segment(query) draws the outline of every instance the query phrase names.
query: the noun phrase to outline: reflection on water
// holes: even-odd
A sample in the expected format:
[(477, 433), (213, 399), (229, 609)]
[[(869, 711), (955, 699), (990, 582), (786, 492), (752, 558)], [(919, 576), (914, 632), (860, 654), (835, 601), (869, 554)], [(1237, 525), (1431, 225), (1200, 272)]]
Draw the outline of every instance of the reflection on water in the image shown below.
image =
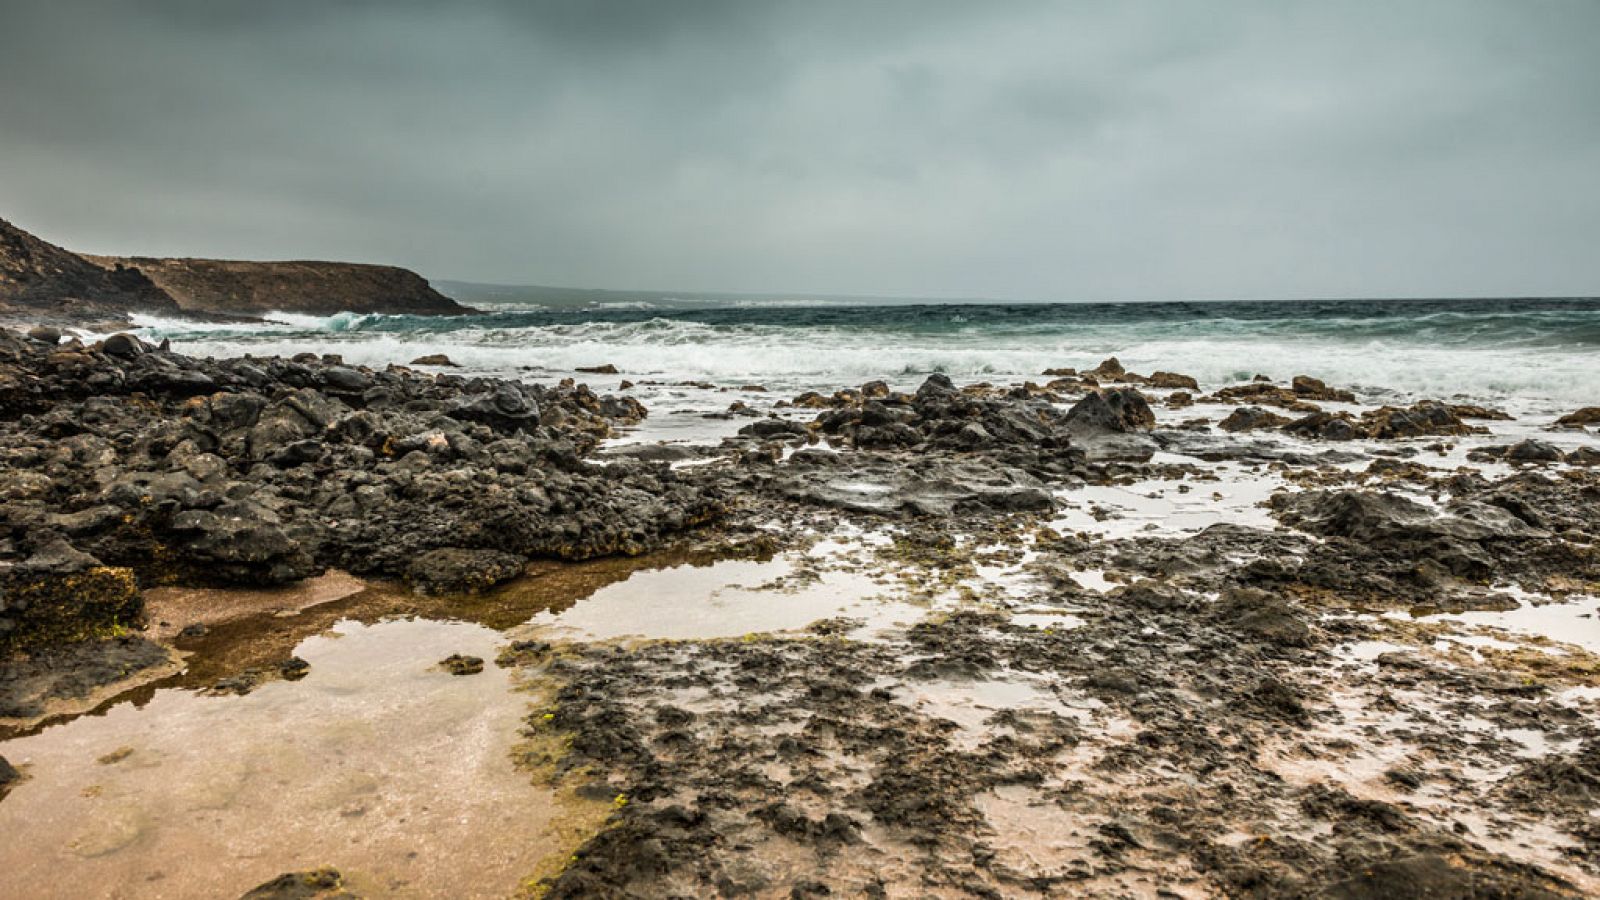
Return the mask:
[[(568, 609), (541, 612), (529, 624), (553, 628), (558, 636), (592, 640), (632, 636), (667, 639), (715, 638), (802, 628), (817, 620), (842, 616), (861, 620), (866, 628), (878, 628), (920, 616), (922, 608), (882, 598), (887, 589), (869, 576), (854, 572), (800, 569), (791, 558), (766, 560), (721, 560), (708, 565), (685, 565), (635, 572), (624, 580), (601, 588)], [(512, 590), (538, 590), (537, 581), (517, 585)]]
[(306, 639), (294, 651), (312, 665), (304, 681), (268, 683), (245, 697), (218, 697), (171, 689), (157, 691), (142, 708), (126, 705), (0, 745), (29, 776), (0, 806), (0, 866), (8, 897), (232, 897), (286, 870), (332, 865), (374, 893), (456, 897), (505, 896), (554, 848), (550, 835), (560, 810), (549, 791), (532, 785), (508, 763), (527, 700), (513, 690), (509, 672), (492, 667), (467, 678), (448, 675), (433, 664), (453, 652), (492, 658), (501, 636), (479, 625), (411, 619), (367, 625), (345, 620), (327, 634)]
[[(27, 776), (0, 805), (0, 897), (228, 897), (285, 872), (330, 866), (340, 869), (355, 890), (375, 895), (506, 896), (556, 854), (570, 852), (576, 819), (594, 820), (515, 769), (512, 760), (529, 697), (514, 690), (511, 671), (491, 665), (476, 675), (452, 676), (436, 664), (453, 653), (494, 659), (512, 627), (526, 623), (583, 639), (720, 637), (801, 628), (820, 619), (849, 618), (857, 634), (917, 619), (925, 608), (883, 598), (891, 590), (869, 575), (828, 564), (842, 548), (829, 543), (821, 554), (667, 552), (639, 558), (533, 566), (525, 577), (481, 596), (429, 598), (335, 573), (283, 590), (164, 589), (150, 592), (151, 632), (185, 654), (183, 671), (124, 692), (87, 715), (43, 723), (0, 743), (0, 751)], [(271, 670), (292, 655), (311, 664), (303, 681), (268, 681), (242, 697), (198, 692), (249, 669)]]

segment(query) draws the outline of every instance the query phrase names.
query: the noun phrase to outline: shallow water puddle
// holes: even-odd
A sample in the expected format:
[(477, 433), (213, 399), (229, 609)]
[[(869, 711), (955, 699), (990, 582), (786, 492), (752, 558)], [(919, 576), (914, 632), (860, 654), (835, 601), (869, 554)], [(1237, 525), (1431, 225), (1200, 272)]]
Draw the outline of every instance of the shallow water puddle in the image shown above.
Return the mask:
[(768, 560), (725, 560), (699, 565), (689, 564), (634, 572), (625, 579), (601, 588), (565, 610), (538, 613), (528, 624), (556, 630), (564, 638), (599, 640), (627, 637), (686, 639), (729, 637), (802, 628), (818, 620), (842, 616), (862, 620), (868, 632), (920, 617), (926, 611), (920, 606), (884, 598), (890, 590), (864, 573), (803, 569), (787, 558)]
[(152, 624), (146, 636), (162, 640), (170, 639), (186, 626), (199, 625), (211, 626), (224, 621), (268, 613), (281, 616), (288, 616), (316, 606), (348, 598), (368, 589), (367, 583), (345, 572), (332, 571), (294, 584), (275, 588), (233, 589), (160, 587), (144, 591), (147, 616)]
[(1057, 531), (1093, 533), (1110, 539), (1152, 534), (1167, 535), (1196, 532), (1222, 522), (1271, 530), (1277, 525), (1262, 503), (1285, 484), (1277, 476), (1246, 472), (1236, 466), (1220, 465), (1215, 470), (1224, 477), (1219, 481), (1141, 481), (1129, 486), (1091, 485), (1054, 493), (1064, 512), (1048, 524)]
[(1076, 709), (1064, 702), (1047, 682), (1011, 673), (1010, 677), (983, 680), (910, 682), (894, 688), (897, 702), (913, 708), (924, 715), (949, 721), (957, 725), (960, 731), (954, 735), (954, 743), (962, 749), (972, 750), (1001, 732), (988, 721), (1002, 711), (1022, 711), (1052, 715), (1084, 722), (1089, 721), (1099, 704), (1087, 698), (1084, 706)]
[(554, 847), (553, 833), (562, 813), (552, 794), (513, 769), (509, 758), (526, 705), (526, 696), (513, 691), (510, 673), (490, 665), (474, 676), (451, 676), (435, 666), (453, 652), (493, 659), (500, 634), (473, 624), (410, 619), (366, 625), (344, 620), (328, 634), (301, 641), (295, 652), (312, 666), (303, 681), (267, 683), (246, 696), (209, 696), (173, 689), (157, 691), (145, 706), (122, 705), (0, 745), (0, 751), (29, 776), (0, 805), (0, 871), (8, 897), (236, 897), (284, 871), (334, 866), (360, 891), (387, 896), (501, 897), (512, 893)]
[(1549, 602), (1536, 606), (1524, 599), (1522, 605), (1515, 609), (1502, 611), (1476, 611), (1440, 614), (1421, 618), (1459, 622), (1466, 625), (1488, 627), (1506, 632), (1541, 636), (1554, 641), (1578, 646), (1592, 653), (1600, 654), (1600, 614), (1596, 614), (1600, 603), (1593, 596), (1567, 602)]
[(1063, 630), (1080, 627), (1086, 622), (1083, 618), (1071, 611), (1047, 607), (1024, 607), (1012, 611), (1010, 617), (1011, 623), (1024, 627), (1031, 627), (1046, 630)]
[(994, 852), (998, 866), (1022, 878), (1066, 878), (1072, 889), (1063, 893), (1076, 896), (1163, 897), (1199, 898), (1217, 896), (1186, 864), (1139, 859), (1146, 854), (1136, 849), (1125, 856), (1121, 867), (1105, 867), (1096, 846), (1106, 840), (1100, 828), (1108, 822), (1104, 817), (1086, 816), (1063, 807), (1035, 787), (1005, 784), (978, 795), (973, 801), (986, 822), (985, 844)]

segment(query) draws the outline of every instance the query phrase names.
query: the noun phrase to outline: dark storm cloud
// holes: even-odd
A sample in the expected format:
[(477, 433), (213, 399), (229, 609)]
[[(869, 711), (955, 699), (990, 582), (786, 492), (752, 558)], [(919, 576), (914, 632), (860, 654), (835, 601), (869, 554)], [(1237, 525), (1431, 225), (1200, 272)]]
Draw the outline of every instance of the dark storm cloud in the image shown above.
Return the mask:
[(1600, 292), (1600, 5), (1589, 1), (1370, 3), (1016, 3), (496, 2), (92, 2), (11, 0), (0, 14), (0, 214), (60, 242), (98, 252), (359, 259), (407, 264), (433, 277), (602, 286), (1024, 297), (1038, 299)]

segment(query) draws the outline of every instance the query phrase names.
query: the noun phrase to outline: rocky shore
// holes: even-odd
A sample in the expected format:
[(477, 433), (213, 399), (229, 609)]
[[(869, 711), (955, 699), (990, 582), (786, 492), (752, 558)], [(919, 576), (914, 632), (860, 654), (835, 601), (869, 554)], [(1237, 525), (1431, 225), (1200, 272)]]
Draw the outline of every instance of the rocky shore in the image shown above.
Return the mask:
[(645, 416), (639, 404), (567, 384), (548, 389), (511, 382), (426, 374), (399, 366), (377, 371), (342, 365), (336, 358), (202, 360), (179, 355), (120, 334), (88, 346), (45, 327), (28, 336), (0, 329), (0, 642), (0, 652), (47, 651), (84, 638), (119, 635), (142, 621), (141, 589), (164, 584), (265, 586), (297, 581), (334, 567), (364, 576), (403, 579), (423, 593), (468, 593), (515, 576), (531, 558), (582, 559), (600, 555), (641, 553), (718, 514), (724, 504), (716, 490), (685, 484), (665, 465), (623, 460), (598, 465), (583, 459), (613, 428)]
[[(937, 374), (909, 392), (879, 382), (770, 403), (717, 445), (603, 447), (648, 414), (637, 402), (568, 382), (549, 387), (406, 368), (364, 369), (331, 357), (199, 360), (121, 334), (89, 346), (47, 330), (0, 336), (0, 717), (37, 714), (43, 690), (82, 691), (167, 660), (172, 645), (205, 667), (204, 628), (164, 642), (144, 612), (155, 585), (287, 586), (334, 569), (411, 593), (371, 610), (474, 620), (505, 631), (500, 658), (434, 653), (416, 665), (460, 685), (510, 670), (533, 701), (513, 760), (539, 784), (595, 806), (570, 852), (523, 887), (542, 896), (801, 896), (1568, 897), (1600, 891), (1600, 625), (1600, 443), (1591, 409), (1533, 427), (1488, 408), (1441, 400), (1363, 407), (1353, 393), (1306, 376), (1203, 389), (1183, 373), (1131, 374), (1114, 360), (1016, 385), (959, 385)], [(652, 571), (698, 586), (632, 594), (611, 636), (585, 636), (567, 611)], [(772, 628), (652, 633), (652, 616), (730, 618), (735, 594), (772, 615)], [(320, 868), (266, 882), (249, 896), (355, 896), (357, 878)], [(275, 649), (206, 673), (213, 690), (306, 674)], [(706, 589), (729, 559), (762, 577)], [(577, 562), (663, 551), (632, 566)], [(0, 793), (28, 774), (0, 760)], [(305, 635), (327, 626), (307, 600)], [(818, 618), (801, 603), (834, 604)]]
[[(1076, 383), (959, 389), (938, 375), (909, 395), (876, 385), (793, 401), (817, 418), (756, 421), (727, 443), (745, 467), (730, 490), (761, 493), (766, 516), (827, 532), (839, 510), (889, 538), (856, 567), (897, 576), (936, 610), (908, 627), (866, 636), (861, 620), (816, 621), (807, 632), (741, 640), (572, 646), (537, 665), (561, 686), (529, 721), (531, 733), (567, 736), (548, 764), (628, 797), (628, 803), (552, 884), (551, 895), (755, 895), (1116, 896), (1549, 897), (1585, 895), (1596, 889), (1600, 658), (1595, 612), (1600, 586), (1600, 472), (1587, 467), (1592, 447), (1546, 454), (1489, 454), (1516, 464), (1493, 471), (1425, 463), (1462, 450), (1429, 439), (1477, 433), (1444, 403), (1327, 414), (1296, 390), (1267, 384), (1211, 404), (1282, 396), (1361, 433), (1301, 437), (1368, 441), (1354, 454), (1220, 437), (1193, 419), (1162, 428), (1151, 409), (1189, 405), (1133, 388)], [(1091, 504), (1086, 528), (1059, 517), (1076, 490), (1161, 495), (1235, 490), (1240, 479), (1275, 484), (1265, 509), (1277, 527), (1218, 521), (1192, 535), (1093, 527), (1117, 515)], [(1528, 607), (1567, 608), (1588, 645), (1498, 631), (1460, 635), (1427, 614)], [(1317, 401), (1352, 402), (1318, 385)]]

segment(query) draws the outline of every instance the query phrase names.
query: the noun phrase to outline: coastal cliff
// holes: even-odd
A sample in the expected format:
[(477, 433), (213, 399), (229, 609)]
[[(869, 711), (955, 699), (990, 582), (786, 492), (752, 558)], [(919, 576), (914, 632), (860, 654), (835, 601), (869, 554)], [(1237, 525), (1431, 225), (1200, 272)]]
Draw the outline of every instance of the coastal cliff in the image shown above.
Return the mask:
[(428, 281), (412, 271), (392, 266), (318, 261), (261, 262), (206, 259), (90, 256), (85, 258), (111, 271), (118, 267), (139, 271), (186, 311), (251, 315), (274, 311), (325, 315), (342, 312), (430, 315), (458, 315), (472, 312), (429, 286)]
[(180, 308), (176, 301), (141, 272), (118, 265), (99, 265), (0, 219), (0, 314), (57, 317), (65, 319), (83, 319), (120, 316), (130, 312), (156, 312), (177, 313)]
[(76, 253), (43, 239), (0, 219), (0, 318), (63, 324), (122, 321), (135, 312), (201, 317), (254, 317), (274, 310), (322, 315), (344, 312), (428, 315), (458, 315), (474, 312), (433, 289), (426, 279), (412, 271), (392, 266), (316, 261), (263, 262), (202, 259), (94, 256)]

